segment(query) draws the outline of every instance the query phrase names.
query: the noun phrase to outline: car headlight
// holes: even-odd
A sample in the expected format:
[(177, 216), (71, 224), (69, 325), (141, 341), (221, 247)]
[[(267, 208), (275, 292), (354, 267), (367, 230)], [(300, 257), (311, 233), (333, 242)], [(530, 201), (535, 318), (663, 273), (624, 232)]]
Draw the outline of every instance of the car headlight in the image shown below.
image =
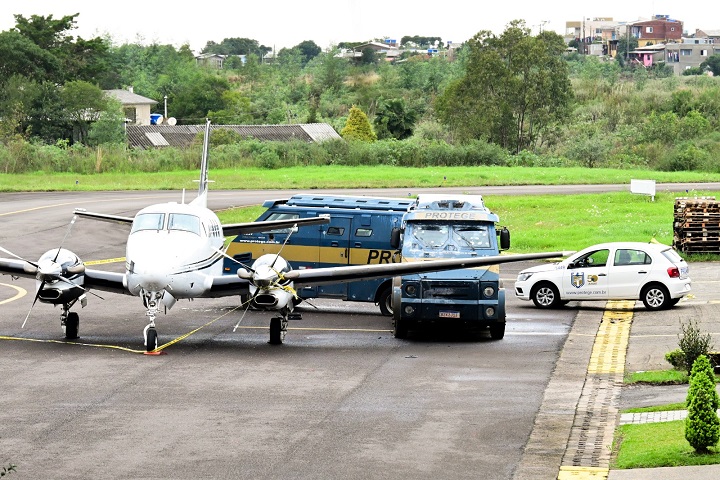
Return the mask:
[(518, 282), (522, 282), (527, 280), (534, 274), (532, 273), (522, 273), (522, 272), (518, 275), (517, 280)]

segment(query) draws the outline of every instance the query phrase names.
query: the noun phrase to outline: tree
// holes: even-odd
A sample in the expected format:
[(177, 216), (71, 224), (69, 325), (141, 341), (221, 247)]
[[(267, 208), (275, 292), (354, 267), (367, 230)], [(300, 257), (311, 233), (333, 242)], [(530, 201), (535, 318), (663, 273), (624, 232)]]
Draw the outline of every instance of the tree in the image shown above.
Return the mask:
[(125, 117), (122, 105), (119, 101), (113, 98), (107, 98), (105, 109), (99, 113), (98, 119), (90, 125), (88, 133), (88, 144), (94, 146), (105, 144), (116, 144), (125, 143), (126, 139), (125, 136), (124, 121)]
[(347, 140), (369, 141), (370, 142), (375, 141), (377, 137), (371, 126), (369, 121), (365, 113), (357, 107), (353, 105), (350, 110), (345, 127), (340, 131), (340, 135)]
[(398, 140), (402, 140), (411, 136), (413, 132), (413, 127), (417, 117), (416, 113), (412, 110), (407, 109), (404, 100), (401, 98), (387, 100), (381, 103), (375, 116), (374, 123), (375, 128), (378, 138), (394, 138)]
[(720, 54), (714, 54), (709, 57), (699, 65), (702, 70), (708, 69), (712, 72), (714, 76), (720, 76)]
[(363, 65), (372, 65), (378, 63), (378, 58), (377, 54), (374, 49), (370, 48), (371, 47), (367, 47), (362, 50), (361, 55), (360, 63)]
[(616, 60), (624, 62), (628, 56), (628, 52), (635, 50), (638, 46), (638, 38), (631, 36), (629, 38), (626, 36), (622, 36), (618, 41), (617, 47)]
[(563, 58), (565, 44), (561, 36), (546, 30), (533, 38), (522, 20), (514, 20), (498, 38), (489, 31), (478, 32), (467, 44), (469, 50), (465, 75), (453, 83), (437, 98), (436, 107), (440, 120), (453, 129), (461, 140), (486, 139), (516, 153), (534, 147), (545, 132), (566, 119), (572, 95), (567, 62)]
[(690, 376), (688, 393), (686, 402), (688, 406), (688, 414), (685, 424), (685, 438), (698, 453), (707, 453), (708, 447), (716, 445), (720, 437), (720, 419), (717, 414), (717, 410), (720, 406), (720, 400), (715, 385), (715, 375), (708, 359), (705, 355), (701, 355), (694, 362)]
[(320, 54), (322, 50), (314, 41), (310, 40), (305, 40), (294, 47), (299, 51), (303, 58), (303, 66), (307, 64), (311, 60)]
[(45, 16), (33, 15), (28, 18), (21, 15), (15, 15), (16, 24), (15, 31), (41, 49), (55, 58), (59, 65), (57, 72), (58, 76), (53, 79), (59, 83), (72, 80), (98, 81), (106, 69), (105, 63), (108, 57), (109, 41), (99, 37), (88, 40), (74, 37), (68, 33), (76, 27), (76, 19), (79, 14), (65, 16), (59, 19), (54, 19), (52, 15)]
[(59, 78), (60, 63), (56, 57), (19, 33), (12, 31), (0, 32), (0, 57), (2, 61), (0, 65), (0, 77), (8, 78), (14, 75), (19, 75), (41, 81), (50, 78)]
[(96, 86), (84, 81), (74, 81), (66, 83), (60, 91), (60, 95), (64, 108), (66, 116), (74, 127), (73, 140), (78, 141), (83, 143), (87, 143), (89, 127), (91, 123), (99, 118), (101, 112), (106, 109), (107, 99), (102, 91)]
[(254, 54), (260, 57), (273, 50), (272, 48), (260, 45), (258, 41), (253, 39), (233, 37), (233, 38), (224, 38), (220, 44), (212, 41), (207, 42), (201, 53), (209, 53), (225, 55), (245, 55)]

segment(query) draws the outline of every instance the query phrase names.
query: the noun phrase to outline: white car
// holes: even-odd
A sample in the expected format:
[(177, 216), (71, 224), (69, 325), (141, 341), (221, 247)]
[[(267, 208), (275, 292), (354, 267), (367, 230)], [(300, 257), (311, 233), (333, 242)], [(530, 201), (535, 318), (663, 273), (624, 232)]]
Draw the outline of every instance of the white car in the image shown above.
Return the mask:
[(520, 272), (515, 283), (515, 292), (517, 297), (524, 300), (532, 300), (538, 308), (555, 308), (574, 300), (641, 300), (647, 309), (654, 310), (670, 308), (691, 291), (688, 264), (669, 246), (657, 243), (627, 242), (611, 242), (592, 246), (574, 254), (561, 262), (533, 267)]

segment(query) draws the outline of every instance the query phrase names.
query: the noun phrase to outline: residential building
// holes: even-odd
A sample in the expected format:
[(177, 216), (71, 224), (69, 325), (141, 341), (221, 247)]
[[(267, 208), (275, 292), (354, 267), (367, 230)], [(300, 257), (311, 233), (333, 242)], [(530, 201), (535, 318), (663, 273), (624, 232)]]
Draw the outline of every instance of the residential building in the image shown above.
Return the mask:
[(655, 15), (652, 20), (635, 22), (628, 25), (631, 38), (637, 38), (639, 48), (649, 44), (656, 45), (660, 43), (678, 43), (681, 41), (683, 32), (683, 22), (672, 19), (665, 15)]
[(149, 98), (138, 95), (133, 92), (133, 86), (126, 89), (104, 90), (105, 94), (117, 99), (122, 105), (127, 125), (151, 125), (151, 108), (159, 102)]
[(716, 44), (720, 44), (720, 30), (704, 30), (696, 29), (694, 37), (697, 38), (703, 38), (707, 39), (712, 43)]
[(710, 44), (676, 43), (674, 44), (667, 44), (665, 50), (665, 61), (668, 66), (672, 67), (675, 74), (680, 75), (686, 70), (693, 67), (698, 67), (712, 55), (720, 54), (720, 44)]

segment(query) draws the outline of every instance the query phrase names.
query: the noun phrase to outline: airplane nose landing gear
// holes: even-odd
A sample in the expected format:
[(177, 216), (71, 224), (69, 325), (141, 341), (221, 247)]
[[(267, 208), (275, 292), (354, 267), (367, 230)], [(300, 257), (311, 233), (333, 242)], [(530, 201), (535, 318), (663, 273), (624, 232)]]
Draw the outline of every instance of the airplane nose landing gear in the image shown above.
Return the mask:
[(146, 352), (153, 352), (157, 349), (158, 345), (158, 337), (157, 332), (153, 323), (146, 326), (143, 332), (144, 338), (144, 343), (146, 346)]
[(287, 317), (275, 317), (271, 318), (270, 325), (270, 338), (268, 343), (272, 345), (278, 345), (282, 344), (285, 336), (287, 332), (287, 326), (288, 322)]

